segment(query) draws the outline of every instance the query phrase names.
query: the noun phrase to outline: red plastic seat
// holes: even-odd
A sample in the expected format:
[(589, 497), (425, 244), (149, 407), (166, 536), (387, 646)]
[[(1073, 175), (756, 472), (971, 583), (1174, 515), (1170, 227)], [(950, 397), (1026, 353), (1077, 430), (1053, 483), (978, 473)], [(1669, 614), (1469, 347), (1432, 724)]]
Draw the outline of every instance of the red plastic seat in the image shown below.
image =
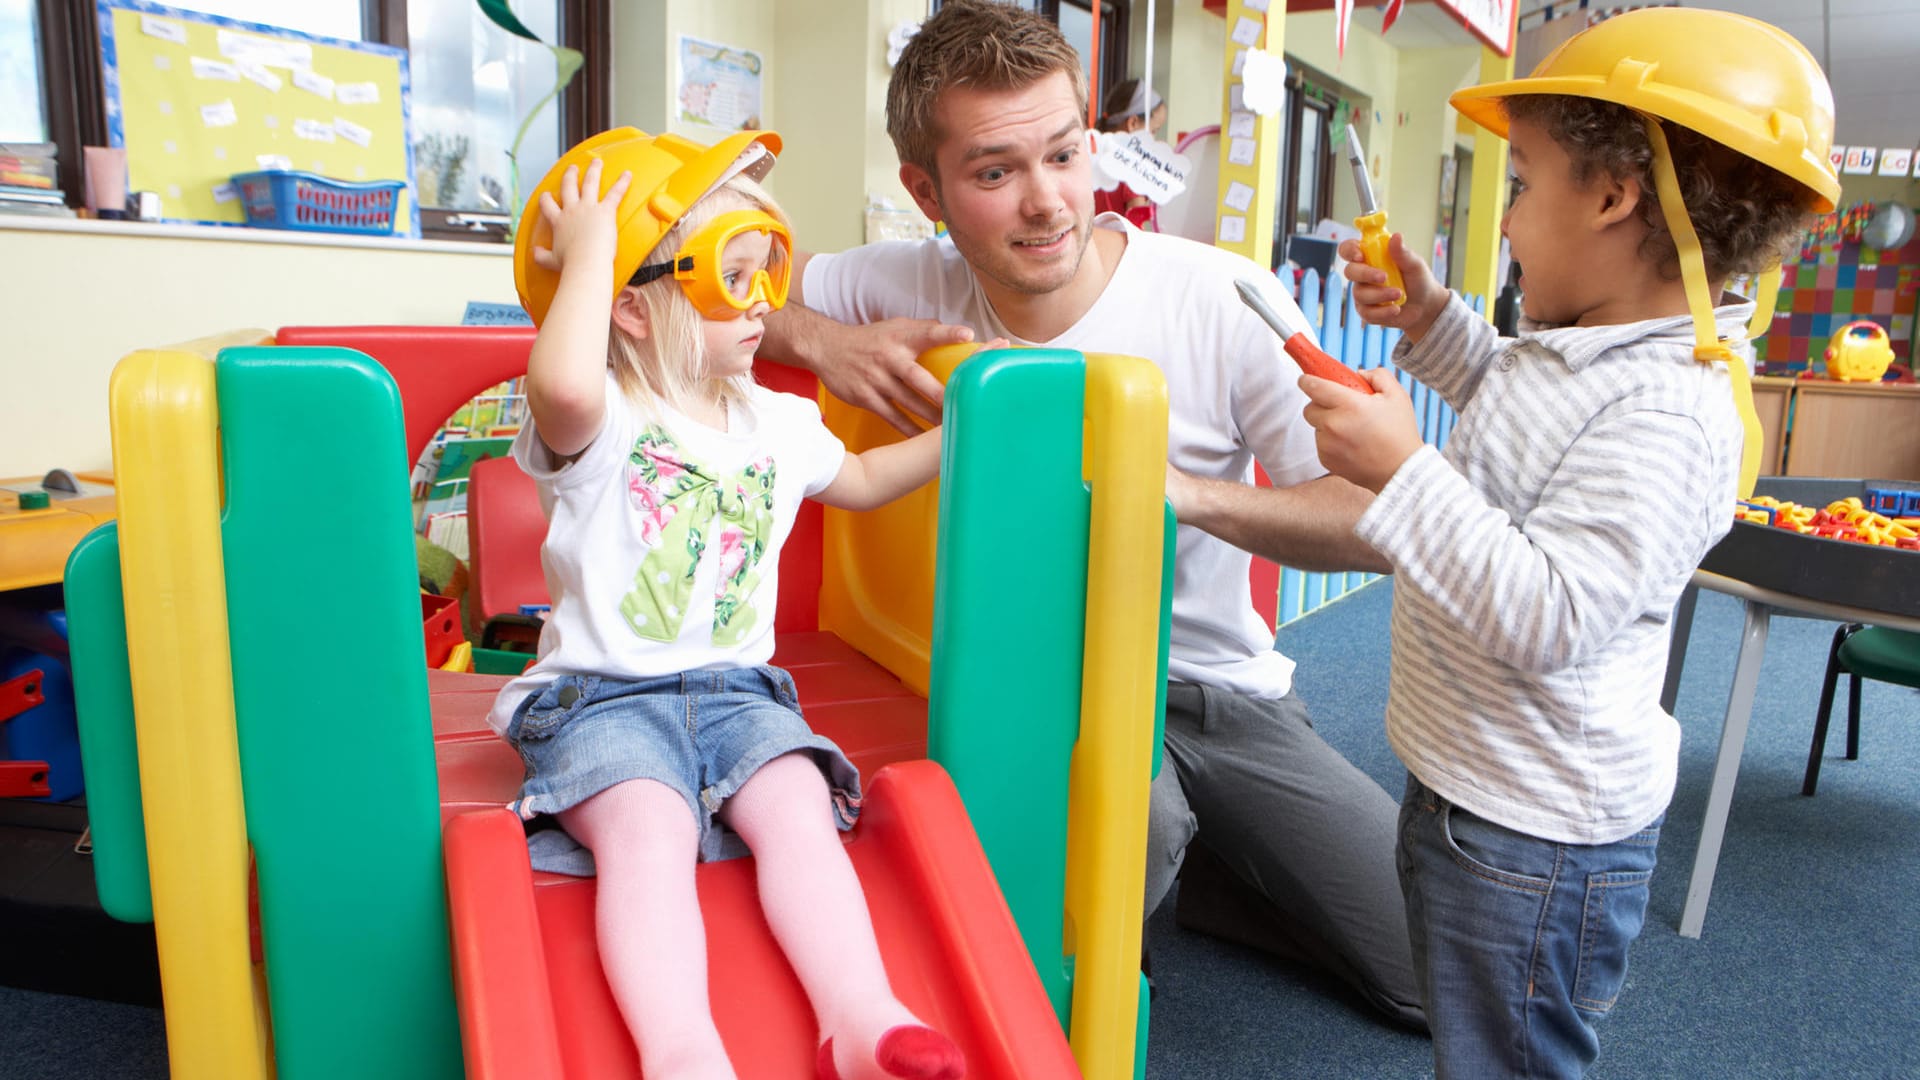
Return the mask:
[(536, 482), (508, 456), (477, 461), (470, 470), (467, 488), (467, 523), (470, 573), (469, 622), (477, 630), (498, 616), (519, 614), (522, 605), (550, 603), (539, 554), (548, 523), (541, 509)]

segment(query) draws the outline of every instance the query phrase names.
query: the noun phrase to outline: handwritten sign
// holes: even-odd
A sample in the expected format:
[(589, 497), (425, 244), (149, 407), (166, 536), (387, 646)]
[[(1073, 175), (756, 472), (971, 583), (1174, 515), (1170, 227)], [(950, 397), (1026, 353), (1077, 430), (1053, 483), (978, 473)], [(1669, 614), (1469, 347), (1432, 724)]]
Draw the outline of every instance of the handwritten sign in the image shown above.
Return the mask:
[(1186, 190), (1191, 164), (1189, 158), (1143, 132), (1106, 132), (1098, 134), (1096, 148), (1096, 178), (1101, 190), (1111, 190), (1122, 183), (1158, 205), (1163, 205)]

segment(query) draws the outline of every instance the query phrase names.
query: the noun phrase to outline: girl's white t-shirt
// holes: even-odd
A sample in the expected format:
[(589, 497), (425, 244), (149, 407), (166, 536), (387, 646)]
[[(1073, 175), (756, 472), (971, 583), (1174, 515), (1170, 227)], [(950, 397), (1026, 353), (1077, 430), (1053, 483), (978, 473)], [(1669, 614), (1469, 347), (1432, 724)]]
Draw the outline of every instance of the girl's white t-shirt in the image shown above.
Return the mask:
[(512, 457), (537, 482), (549, 529), (540, 556), (553, 607), (541, 633), (536, 664), (504, 687), (488, 716), (493, 729), (503, 734), (519, 702), (560, 676), (580, 673), (630, 681), (689, 670), (761, 665), (771, 659), (779, 555), (803, 499), (825, 489), (839, 473), (846, 451), (811, 400), (755, 386), (747, 403), (731, 405), (724, 433), (657, 404), (644, 408), (628, 399), (609, 374), (605, 425), (590, 445), (570, 461), (555, 458), (530, 420), (513, 442)]

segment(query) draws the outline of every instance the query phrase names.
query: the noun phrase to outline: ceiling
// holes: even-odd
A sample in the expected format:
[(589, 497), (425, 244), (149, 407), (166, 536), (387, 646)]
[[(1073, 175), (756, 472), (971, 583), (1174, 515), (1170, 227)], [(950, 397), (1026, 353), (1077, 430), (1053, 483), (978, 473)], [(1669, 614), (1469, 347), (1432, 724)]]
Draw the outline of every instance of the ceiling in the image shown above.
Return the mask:
[[(1827, 71), (1836, 99), (1836, 144), (1920, 147), (1920, 0), (1683, 0), (1683, 6), (1734, 12), (1773, 23), (1798, 38)], [(1457, 21), (1431, 2), (1408, 2), (1386, 39), (1403, 49), (1467, 45), (1473, 41)], [(1533, 25), (1531, 14), (1552, 5), (1567, 18), (1583, 18), (1578, 0), (1519, 0), (1523, 26)], [(1360, 7), (1353, 21), (1377, 32), (1384, 16), (1380, 7)], [(1612, 6), (1624, 0), (1591, 0), (1594, 8)]]

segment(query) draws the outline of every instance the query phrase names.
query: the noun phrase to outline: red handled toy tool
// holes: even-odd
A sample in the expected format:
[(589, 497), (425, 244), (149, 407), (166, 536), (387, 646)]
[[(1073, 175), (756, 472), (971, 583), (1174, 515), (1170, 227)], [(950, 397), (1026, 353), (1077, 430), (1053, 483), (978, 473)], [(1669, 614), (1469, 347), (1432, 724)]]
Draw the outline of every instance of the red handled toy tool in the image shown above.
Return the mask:
[(1316, 345), (1304, 327), (1296, 328), (1289, 326), (1253, 285), (1245, 280), (1235, 280), (1236, 288), (1243, 302), (1262, 318), (1284, 342), (1284, 349), (1296, 362), (1304, 373), (1332, 381), (1367, 394), (1375, 393), (1374, 388), (1355, 371), (1329, 356)]

